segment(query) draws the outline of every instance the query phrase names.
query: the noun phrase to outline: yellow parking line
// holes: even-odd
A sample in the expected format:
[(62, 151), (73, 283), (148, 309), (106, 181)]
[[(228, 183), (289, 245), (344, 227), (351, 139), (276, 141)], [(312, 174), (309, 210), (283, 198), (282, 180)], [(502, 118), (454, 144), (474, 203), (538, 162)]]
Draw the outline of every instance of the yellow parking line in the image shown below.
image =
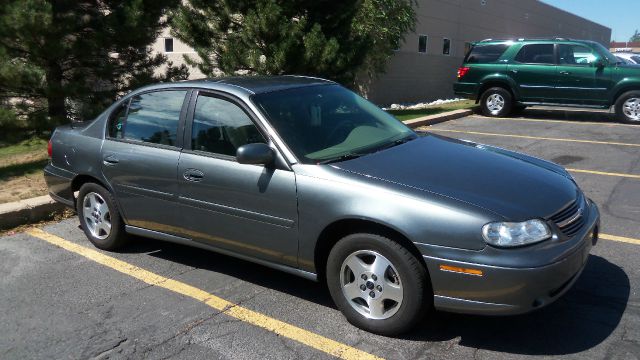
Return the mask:
[(511, 121), (531, 122), (550, 123), (565, 123), (573, 125), (594, 125), (611, 127), (615, 126), (628, 127), (634, 127), (640, 130), (640, 126), (631, 124), (627, 124), (608, 122), (591, 122), (581, 121), (559, 120), (536, 119), (524, 118), (499, 118), (491, 117), (473, 116), (474, 119), (490, 120)]
[(599, 238), (601, 239), (613, 241), (622, 242), (636, 245), (640, 245), (640, 239), (636, 239), (632, 238), (618, 236), (606, 234), (599, 234)]
[(629, 178), (640, 179), (640, 175), (639, 175), (620, 173), (604, 172), (600, 171), (588, 170), (579, 169), (567, 168), (565, 169), (571, 172), (583, 173), (608, 176), (621, 177)]
[(240, 306), (195, 287), (154, 273), (117, 259), (94, 250), (74, 243), (36, 228), (25, 231), (30, 235), (120, 272), (133, 277), (148, 284), (157, 286), (194, 299), (207, 305), (232, 317), (298, 342), (336, 357), (343, 359), (382, 359), (376, 356), (314, 333), (265, 315)]
[(597, 144), (614, 145), (621, 146), (640, 147), (640, 144), (629, 143), (613, 142), (601, 141), (589, 140), (575, 139), (559, 138), (541, 137), (521, 135), (491, 133), (471, 131), (456, 130), (435, 128), (430, 127), (426, 131), (435, 132), (448, 132), (469, 134), (478, 135), (493, 136), (504, 137), (519, 138), (539, 140), (557, 141), (566, 142), (588, 143), (593, 144)]

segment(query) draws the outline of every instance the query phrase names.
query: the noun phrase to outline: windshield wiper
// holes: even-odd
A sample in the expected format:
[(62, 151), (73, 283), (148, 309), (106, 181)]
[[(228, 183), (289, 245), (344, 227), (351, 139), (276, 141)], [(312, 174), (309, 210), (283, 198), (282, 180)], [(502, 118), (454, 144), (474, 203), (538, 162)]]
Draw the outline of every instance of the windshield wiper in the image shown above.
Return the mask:
[(321, 165), (325, 164), (329, 164), (331, 163), (344, 161), (354, 159), (362, 156), (366, 154), (352, 153), (348, 153), (343, 155), (342, 155), (335, 158), (328, 159), (317, 162), (317, 164), (321, 164)]
[(417, 138), (417, 136), (411, 136), (411, 135), (391, 142), (377, 149), (377, 151), (383, 150), (386, 149), (403, 144), (413, 140)]

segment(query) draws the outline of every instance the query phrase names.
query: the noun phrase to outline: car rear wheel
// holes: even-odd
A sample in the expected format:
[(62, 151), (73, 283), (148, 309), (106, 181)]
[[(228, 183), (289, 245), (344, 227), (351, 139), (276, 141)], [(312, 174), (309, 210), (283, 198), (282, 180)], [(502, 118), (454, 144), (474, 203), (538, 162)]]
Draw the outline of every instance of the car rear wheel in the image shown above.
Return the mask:
[(95, 247), (105, 250), (114, 250), (126, 244), (127, 236), (124, 229), (124, 225), (114, 200), (108, 190), (97, 184), (93, 183), (86, 183), (80, 188), (76, 206), (82, 230)]
[(616, 102), (615, 106), (616, 114), (617, 118), (624, 123), (640, 125), (640, 91), (630, 91), (621, 95)]
[(347, 236), (340, 240), (331, 250), (327, 263), (327, 284), (334, 301), (350, 323), (369, 332), (389, 336), (396, 335), (407, 331), (420, 321), (433, 304), (433, 296), (425, 268), (414, 255), (399, 243), (380, 235), (360, 233)]
[(488, 88), (482, 95), (481, 100), (481, 108), (484, 115), (494, 117), (501, 117), (508, 116), (511, 112), (513, 105), (513, 100), (510, 92), (503, 88), (499, 87)]

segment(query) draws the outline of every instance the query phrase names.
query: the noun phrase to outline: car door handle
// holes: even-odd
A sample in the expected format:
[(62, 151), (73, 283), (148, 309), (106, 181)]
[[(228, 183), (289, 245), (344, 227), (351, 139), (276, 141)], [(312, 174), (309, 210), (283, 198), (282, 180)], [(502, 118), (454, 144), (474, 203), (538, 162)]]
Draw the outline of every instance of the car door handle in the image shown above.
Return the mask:
[(571, 73), (567, 71), (560, 71), (560, 74), (565, 75), (571, 75)]
[(113, 155), (108, 155), (103, 159), (103, 163), (108, 166), (112, 166), (117, 164), (120, 161)]
[(198, 182), (203, 180), (204, 178), (204, 174), (202, 171), (195, 169), (187, 169), (183, 174), (184, 179), (188, 181), (194, 182)]

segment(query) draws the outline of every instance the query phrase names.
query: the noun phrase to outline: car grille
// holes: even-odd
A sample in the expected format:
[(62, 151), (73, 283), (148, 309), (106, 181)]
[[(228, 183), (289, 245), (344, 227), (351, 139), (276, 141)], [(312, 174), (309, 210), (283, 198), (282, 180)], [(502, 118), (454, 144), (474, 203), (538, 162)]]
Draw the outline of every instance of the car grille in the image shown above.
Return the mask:
[(579, 195), (578, 199), (550, 217), (549, 219), (555, 223), (564, 235), (571, 238), (579, 231), (586, 222), (585, 211), (586, 209), (584, 197)]

